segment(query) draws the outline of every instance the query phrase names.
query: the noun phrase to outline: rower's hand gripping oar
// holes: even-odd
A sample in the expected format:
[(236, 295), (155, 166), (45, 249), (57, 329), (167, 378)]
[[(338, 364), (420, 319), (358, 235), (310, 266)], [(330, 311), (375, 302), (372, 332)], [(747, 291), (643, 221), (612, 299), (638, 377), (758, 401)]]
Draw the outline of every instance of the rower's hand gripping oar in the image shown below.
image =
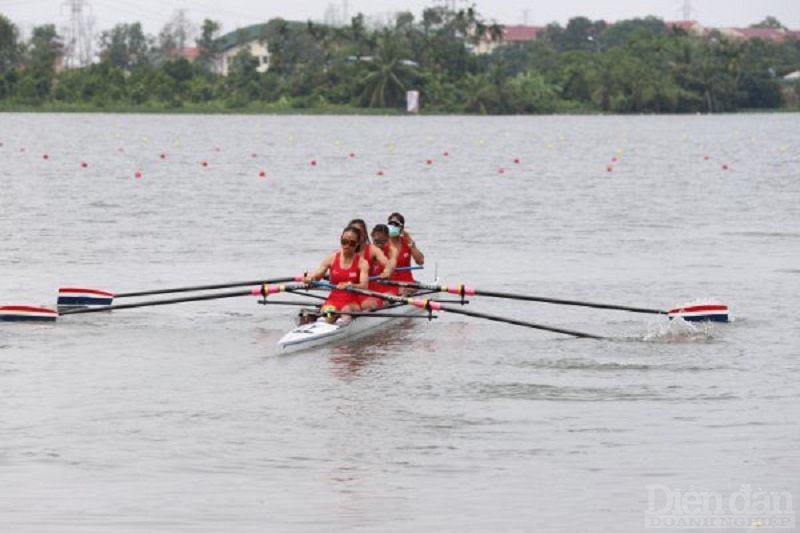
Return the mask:
[(451, 286), (404, 282), (384, 281), (388, 285), (412, 288), (418, 288), (460, 295), (462, 299), (467, 295), (483, 296), (553, 304), (625, 311), (637, 313), (668, 315), (671, 319), (678, 316), (690, 321), (701, 321), (705, 320), (720, 321), (728, 321), (728, 308), (725, 304), (713, 303), (699, 303), (689, 304), (670, 310), (664, 310), (602, 303), (544, 297), (475, 289), (464, 285)]
[[(344, 290), (364, 295), (368, 295), (392, 302), (403, 303), (428, 311), (429, 315), (434, 311), (441, 311), (468, 316), (515, 325), (569, 335), (582, 338), (604, 339), (604, 337), (596, 335), (573, 330), (548, 326), (520, 320), (483, 313), (442, 305), (441, 303), (425, 299), (404, 298), (400, 297), (352, 287), (346, 287)], [(314, 282), (314, 285), (335, 289), (337, 287), (328, 283), (318, 282)]]

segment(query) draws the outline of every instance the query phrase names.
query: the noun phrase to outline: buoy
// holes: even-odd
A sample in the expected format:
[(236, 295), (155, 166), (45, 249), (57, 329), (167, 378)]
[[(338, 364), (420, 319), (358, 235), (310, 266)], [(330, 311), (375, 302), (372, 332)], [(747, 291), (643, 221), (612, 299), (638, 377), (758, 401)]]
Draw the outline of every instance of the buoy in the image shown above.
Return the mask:
[(206, 167), (208, 167), (208, 162), (204, 160), (202, 161), (201, 162), (201, 166)]
[(87, 162), (83, 161), (80, 164), (81, 167), (83, 168), (87, 168), (88, 166)]
[(618, 159), (617, 157), (612, 157), (611, 161), (613, 162), (611, 163), (615, 163), (619, 160)]
[(259, 173), (259, 177), (264, 178), (266, 176), (266, 172), (263, 170), (262, 169)]
[(167, 158), (167, 157), (166, 153), (162, 153), (161, 152), (160, 157), (162, 160)]
[(723, 164), (721, 167), (722, 170), (728, 170), (728, 168), (729, 168), (727, 164)]
[(355, 158), (356, 156), (356, 154), (352, 152), (351, 151), (348, 155), (349, 158)]
[(704, 158), (705, 161), (710, 160), (710, 156), (709, 155), (705, 155)]
[(136, 171), (134, 175), (134, 176), (136, 179), (140, 179), (142, 177), (142, 173), (140, 171)]
[(384, 176), (384, 171), (382, 170), (378, 170), (376, 173), (377, 176)]
[(48, 160), (49, 159), (49, 155), (45, 153), (44, 155), (43, 153), (43, 158), (44, 160)]
[(516, 157), (513, 159), (513, 163), (515, 164), (519, 164), (520, 162), (520, 158)]
[(449, 152), (445, 151), (442, 155), (445, 157), (448, 157), (449, 156)]
[(433, 160), (431, 159), (427, 159), (426, 162), (427, 165), (431, 165), (433, 164)]
[(255, 159), (256, 157), (257, 159), (257, 155), (256, 153), (252, 153), (251, 156), (251, 158)]
[(317, 165), (317, 161), (312, 159), (310, 162), (311, 167), (312, 166), (316, 166)]
[(607, 168), (607, 172), (611, 172), (613, 171), (613, 167), (612, 165), (608, 165)]
[(502, 174), (501, 175), (505, 173), (505, 169), (503, 167), (499, 167), (501, 168), (498, 168), (498, 174)]

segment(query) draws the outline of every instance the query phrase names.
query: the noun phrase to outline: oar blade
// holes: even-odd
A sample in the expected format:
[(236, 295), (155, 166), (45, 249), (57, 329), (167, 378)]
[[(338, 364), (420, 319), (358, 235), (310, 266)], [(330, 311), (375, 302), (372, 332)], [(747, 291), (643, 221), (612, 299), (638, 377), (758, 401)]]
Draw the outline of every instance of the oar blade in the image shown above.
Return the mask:
[(113, 293), (96, 289), (72, 287), (63, 287), (58, 290), (57, 308), (60, 310), (79, 308), (86, 308), (107, 306), (112, 305), (114, 296)]
[(0, 321), (19, 322), (52, 322), (56, 320), (58, 316), (58, 312), (52, 309), (41, 307), (21, 305), (9, 305), (7, 306), (0, 306)]
[(729, 322), (729, 310), (727, 305), (717, 302), (692, 302), (670, 310), (667, 315), (671, 318), (675, 318), (679, 317), (687, 321), (696, 322), (703, 322), (707, 321), (718, 322)]

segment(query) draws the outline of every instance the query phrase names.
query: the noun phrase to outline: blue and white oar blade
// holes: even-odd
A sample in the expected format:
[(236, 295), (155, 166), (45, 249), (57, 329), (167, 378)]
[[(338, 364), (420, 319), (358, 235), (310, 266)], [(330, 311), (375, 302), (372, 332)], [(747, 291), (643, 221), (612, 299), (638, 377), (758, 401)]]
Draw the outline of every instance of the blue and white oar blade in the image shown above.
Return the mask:
[(13, 321), (17, 322), (30, 321), (51, 322), (56, 320), (58, 316), (58, 312), (49, 308), (19, 305), (10, 305), (6, 306), (0, 306), (0, 321)]
[(113, 293), (94, 289), (67, 287), (65, 288), (59, 288), (58, 294), (57, 307), (60, 309), (79, 308), (105, 306), (111, 305), (113, 301)]
[(671, 318), (680, 317), (687, 321), (696, 322), (708, 321), (721, 322), (729, 322), (729, 310), (727, 305), (717, 302), (692, 302), (670, 310), (667, 315)]

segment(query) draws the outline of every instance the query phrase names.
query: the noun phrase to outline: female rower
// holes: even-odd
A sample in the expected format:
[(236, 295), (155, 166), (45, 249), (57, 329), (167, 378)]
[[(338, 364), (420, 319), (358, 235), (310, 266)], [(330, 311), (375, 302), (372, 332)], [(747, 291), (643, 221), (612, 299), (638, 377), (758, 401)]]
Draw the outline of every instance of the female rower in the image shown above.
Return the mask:
[[(424, 255), (417, 246), (415, 241), (410, 234), (405, 228), (405, 220), (402, 214), (395, 212), (388, 217), (388, 226), (390, 241), (394, 247), (398, 250), (396, 262), (396, 268), (405, 267), (410, 267), (412, 258), (419, 265), (424, 265)], [(400, 282), (414, 282), (415, 280), (410, 270), (400, 270), (393, 273), (389, 280)]]
[(368, 285), (369, 265), (362, 255), (357, 252), (357, 248), (362, 238), (359, 227), (349, 226), (343, 232), (340, 239), (341, 249), (326, 257), (316, 271), (304, 276), (304, 282), (319, 281), (329, 272), (329, 282), (338, 288), (331, 290), (330, 295), (322, 305), (321, 310), (322, 314), (327, 316), (328, 322), (333, 322), (336, 314), (342, 315), (338, 322), (347, 322), (352, 318), (345, 313), (360, 311), (361, 295), (344, 289), (348, 287), (367, 289)]
[[(382, 224), (378, 224), (373, 229), (371, 234), (373, 243), (372, 248), (379, 249), (387, 257), (390, 264), (394, 265), (397, 260), (398, 249), (389, 241), (388, 229), (386, 225)], [(396, 286), (385, 285), (374, 278), (388, 279), (390, 277), (385, 268), (379, 261), (375, 261), (370, 264), (369, 278), (369, 291), (395, 295), (399, 293)], [(386, 302), (378, 297), (370, 296), (364, 296), (361, 301), (361, 306), (363, 310), (373, 309), (381, 306)]]
[[(369, 268), (370, 276), (378, 276), (384, 279), (388, 279), (393, 274), (396, 262), (387, 256), (381, 246), (376, 246), (370, 243), (365, 221), (362, 219), (354, 219), (348, 225), (359, 228), (362, 232), (362, 238), (359, 244), (357, 251), (367, 261)], [(383, 302), (378, 298), (362, 294), (360, 302), (361, 309), (367, 311), (381, 306)]]

